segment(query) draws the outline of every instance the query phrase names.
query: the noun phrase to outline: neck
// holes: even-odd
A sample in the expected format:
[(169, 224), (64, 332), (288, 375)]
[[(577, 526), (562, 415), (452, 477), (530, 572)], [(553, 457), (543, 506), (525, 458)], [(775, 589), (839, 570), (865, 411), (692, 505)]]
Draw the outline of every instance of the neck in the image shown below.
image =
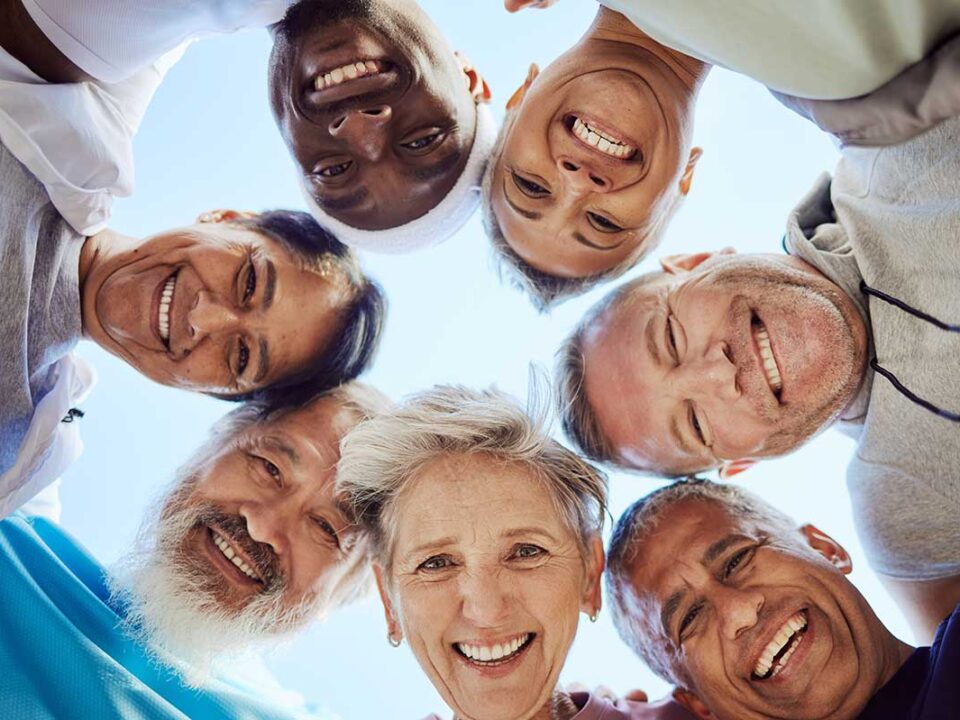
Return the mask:
[(888, 633), (887, 641), (884, 651), (884, 669), (881, 674), (880, 681), (877, 687), (878, 690), (889, 681), (904, 664), (916, 648), (901, 641), (893, 635)]
[(630, 44), (652, 55), (669, 67), (678, 78), (696, 95), (712, 66), (702, 61), (663, 45), (647, 35), (638, 28), (623, 15), (602, 6), (593, 23), (583, 39), (603, 40)]

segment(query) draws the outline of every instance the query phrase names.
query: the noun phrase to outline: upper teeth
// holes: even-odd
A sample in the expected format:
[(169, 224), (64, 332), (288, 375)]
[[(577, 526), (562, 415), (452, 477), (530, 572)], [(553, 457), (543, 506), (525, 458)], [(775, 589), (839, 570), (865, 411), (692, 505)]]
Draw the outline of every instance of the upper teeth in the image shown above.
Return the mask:
[(214, 543), (224, 556), (249, 577), (259, 582), (259, 578), (252, 568), (237, 555), (230, 545), (223, 537), (214, 532)]
[(459, 643), (455, 644), (461, 653), (472, 660), (482, 662), (496, 661), (512, 655), (527, 643), (530, 637), (530, 633), (526, 633), (517, 637), (510, 641), (490, 646)]
[[(754, 669), (754, 674), (763, 679), (771, 670), (775, 658), (796, 633), (806, 628), (807, 622), (805, 615), (801, 612), (793, 616), (784, 623), (773, 638), (768, 644), (758, 659)], [(786, 665), (788, 661), (803, 639), (800, 635), (793, 644), (779, 660), (771, 675), (777, 675)]]
[(382, 66), (379, 61), (367, 60), (347, 64), (317, 76), (314, 82), (315, 90), (321, 90), (338, 85), (345, 81), (371, 74), (382, 72)]
[(774, 392), (780, 391), (782, 387), (782, 379), (775, 359), (772, 350), (768, 334), (764, 326), (760, 325), (755, 330), (755, 335), (768, 384)]
[(159, 323), (159, 332), (162, 340), (166, 342), (169, 338), (169, 311), (173, 295), (176, 282), (176, 274), (168, 279), (164, 285), (159, 305), (159, 313), (158, 317)]
[(605, 154), (619, 158), (624, 158), (633, 155), (637, 149), (611, 136), (584, 123), (580, 118), (576, 118), (573, 125), (573, 132), (583, 141)]

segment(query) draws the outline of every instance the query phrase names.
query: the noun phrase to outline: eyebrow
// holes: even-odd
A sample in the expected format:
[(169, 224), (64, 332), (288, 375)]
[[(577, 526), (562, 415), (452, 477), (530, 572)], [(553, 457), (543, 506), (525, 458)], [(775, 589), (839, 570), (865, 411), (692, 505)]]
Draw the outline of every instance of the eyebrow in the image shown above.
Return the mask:
[(531, 526), (515, 528), (504, 533), (502, 537), (510, 539), (520, 536), (529, 535), (538, 535), (554, 542), (558, 542), (557, 538), (545, 529)]
[(506, 178), (504, 178), (503, 185), (503, 191), (504, 197), (509, 206), (518, 214), (528, 219), (536, 221), (542, 219), (542, 213), (534, 211), (527, 211), (514, 204), (514, 203), (508, 195)]
[(404, 169), (403, 174), (409, 178), (422, 181), (430, 181), (445, 174), (459, 163), (463, 156), (461, 151), (459, 149), (447, 155), (437, 162), (431, 165), (425, 166), (409, 166)]
[(361, 187), (349, 194), (339, 197), (328, 198), (314, 196), (317, 202), (324, 210), (349, 210), (355, 208), (368, 198), (369, 193), (365, 185)]
[(253, 383), (260, 383), (268, 373), (269, 369), (269, 361), (268, 346), (266, 340), (261, 337), (258, 342), (259, 351), (258, 356), (258, 369), (253, 379)]
[(271, 260), (266, 259), (266, 281), (262, 301), (262, 310), (269, 310), (273, 303), (277, 284), (277, 273), (275, 265)]
[(423, 543), (414, 548), (410, 552), (411, 555), (418, 555), (426, 550), (453, 544), (456, 540), (452, 537), (445, 537), (434, 540), (431, 540)]
[(702, 565), (710, 565), (731, 546), (747, 539), (744, 535), (738, 534), (731, 534), (721, 539), (714, 543), (706, 550), (701, 559)]
[(287, 457), (293, 465), (297, 465), (301, 462), (299, 455), (293, 447), (287, 442), (281, 438), (269, 435), (259, 435), (254, 440), (254, 444), (259, 446), (266, 447), (281, 453)]

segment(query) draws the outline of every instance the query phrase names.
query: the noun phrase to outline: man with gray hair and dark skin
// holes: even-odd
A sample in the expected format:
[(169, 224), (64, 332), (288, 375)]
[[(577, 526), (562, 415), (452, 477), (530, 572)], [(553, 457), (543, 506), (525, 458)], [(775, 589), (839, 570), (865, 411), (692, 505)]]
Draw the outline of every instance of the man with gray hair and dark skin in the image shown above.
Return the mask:
[(953, 240), (960, 225), (956, 180), (960, 167), (960, 120), (952, 119), (906, 143), (890, 147), (848, 150), (833, 179), (823, 176), (789, 217), (783, 244), (789, 255), (738, 255), (731, 249), (663, 257), (660, 272), (649, 273), (619, 287), (590, 311), (559, 353), (559, 381), (565, 430), (588, 456), (629, 469), (677, 476), (717, 467), (728, 477), (763, 459), (788, 453), (835, 422), (859, 441), (847, 473), (856, 525), (871, 565), (906, 613), (919, 641), (929, 642), (939, 622), (960, 600), (960, 530), (955, 511), (960, 502), (957, 462), (960, 457), (960, 385), (955, 376), (958, 331), (956, 298), (960, 296), (960, 250)]
[(851, 560), (840, 544), (810, 524), (798, 527), (789, 517), (739, 487), (693, 479), (668, 485), (637, 501), (616, 523), (608, 552), (607, 584), (615, 625), (622, 639), (661, 677), (675, 684), (674, 698), (700, 718), (723, 720), (811, 719), (824, 720), (914, 720), (952, 717), (960, 705), (956, 679), (960, 666), (960, 609), (954, 609), (943, 619), (931, 647), (911, 648), (890, 634), (846, 575), (852, 571)]

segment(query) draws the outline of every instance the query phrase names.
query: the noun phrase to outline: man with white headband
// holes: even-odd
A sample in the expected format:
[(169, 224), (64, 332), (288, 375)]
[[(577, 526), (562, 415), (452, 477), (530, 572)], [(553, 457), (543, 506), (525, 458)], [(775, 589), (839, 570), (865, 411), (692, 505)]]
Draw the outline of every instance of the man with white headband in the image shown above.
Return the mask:
[[(319, 222), (349, 245), (380, 252), (405, 252), (447, 239), (467, 220), (478, 205), (480, 180), (495, 136), (493, 117), (483, 105), (491, 95), (481, 76), (461, 57), (453, 53), (436, 27), (414, 0), (217, 0), (98, 0), (81, 4), (60, 0), (0, 0), (0, 90), (0, 140), (44, 183), (56, 207), (79, 233), (97, 232), (109, 217), (113, 198), (133, 191), (132, 139), (156, 87), (189, 42), (203, 36), (271, 25), (275, 40), (269, 71), (271, 101), (281, 132), (299, 168), (308, 204)], [(333, 38), (339, 39), (335, 50), (320, 51)]]

